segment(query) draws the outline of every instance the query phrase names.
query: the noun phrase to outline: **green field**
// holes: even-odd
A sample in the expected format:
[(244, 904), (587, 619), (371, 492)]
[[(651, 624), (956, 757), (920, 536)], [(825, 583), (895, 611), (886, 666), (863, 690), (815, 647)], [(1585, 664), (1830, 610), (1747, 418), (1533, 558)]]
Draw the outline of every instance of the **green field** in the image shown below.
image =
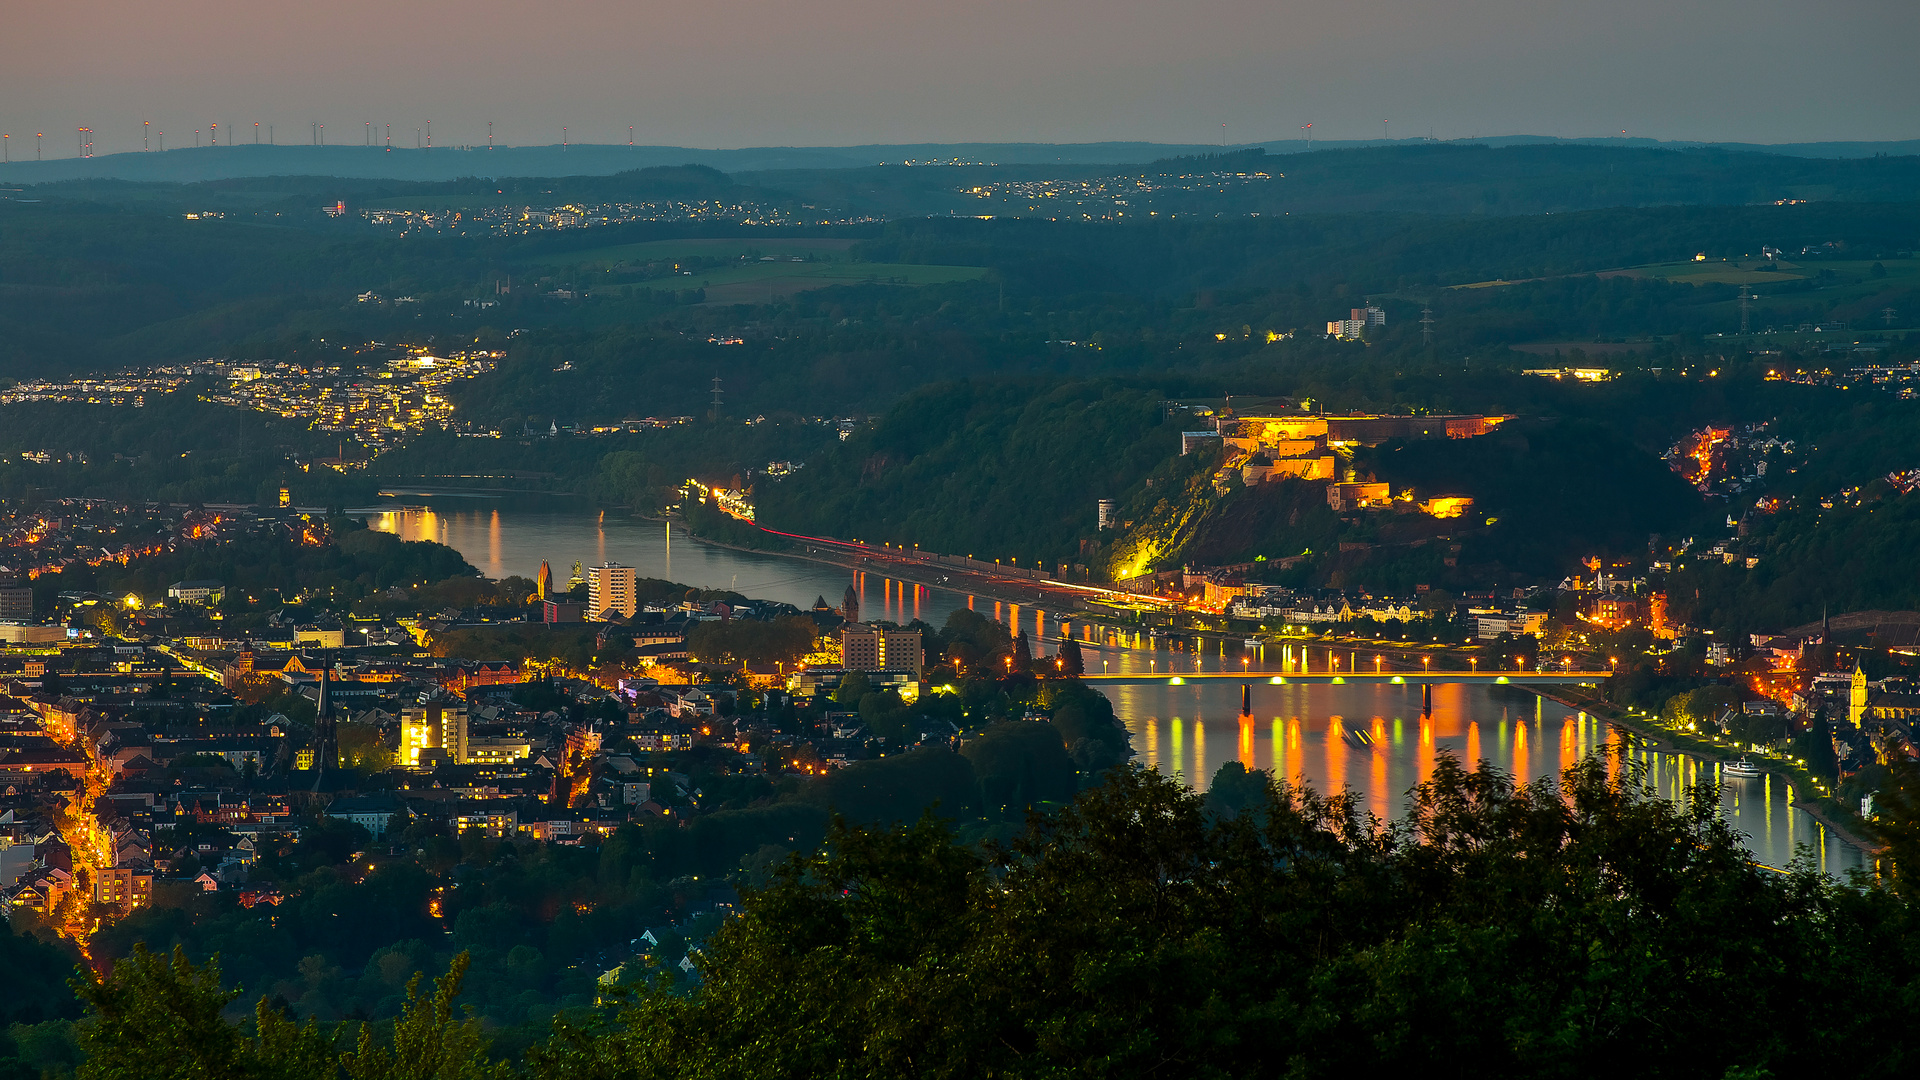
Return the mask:
[(693, 257), (713, 259), (746, 256), (756, 259), (767, 256), (789, 259), (794, 257), (821, 260), (844, 256), (856, 241), (848, 238), (742, 237), (738, 238), (686, 238), (626, 244), (567, 253), (555, 261), (571, 266), (603, 266), (655, 262)]
[(833, 285), (882, 284), (921, 286), (980, 279), (987, 273), (987, 268), (912, 264), (833, 262), (752, 262), (647, 282), (652, 287), (704, 288), (708, 303), (719, 304), (763, 302)]
[(1886, 273), (1884, 277), (1874, 278), (1871, 272), (1876, 260), (1821, 260), (1803, 263), (1779, 258), (1769, 270), (1766, 260), (1757, 257), (1727, 260), (1689, 261), (1646, 265), (1605, 272), (1601, 276), (1616, 275), (1659, 279), (1691, 284), (1761, 285), (1804, 278), (1817, 278), (1822, 271), (1829, 271), (1842, 283), (1858, 280), (1863, 284), (1872, 283), (1879, 287), (1910, 284), (1920, 280), (1920, 259), (1879, 259)]

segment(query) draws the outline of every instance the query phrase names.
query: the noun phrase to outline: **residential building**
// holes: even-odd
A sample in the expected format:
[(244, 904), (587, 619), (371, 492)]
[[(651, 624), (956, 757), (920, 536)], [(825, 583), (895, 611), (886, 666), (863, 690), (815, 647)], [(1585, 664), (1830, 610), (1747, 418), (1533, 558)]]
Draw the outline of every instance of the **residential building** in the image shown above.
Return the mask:
[(449, 816), (449, 823), (459, 835), (475, 830), (489, 839), (499, 839), (514, 835), (518, 831), (519, 817), (517, 808), (508, 800), (488, 800), (458, 805)]
[(33, 600), (31, 588), (24, 584), (0, 584), (0, 622), (31, 622), (33, 618)]
[(1181, 431), (1181, 454), (1185, 455), (1197, 449), (1202, 449), (1218, 446), (1222, 434), (1218, 431)]
[(154, 877), (153, 869), (143, 862), (131, 862), (98, 869), (93, 872), (94, 899), (96, 903), (116, 906), (124, 912), (150, 904)]
[(184, 603), (203, 605), (218, 603), (224, 596), (224, 584), (216, 580), (193, 580), (177, 582), (168, 588), (168, 597)]
[(589, 587), (588, 613), (595, 620), (606, 619), (612, 612), (629, 619), (637, 612), (636, 591), (636, 572), (633, 567), (610, 563), (587, 567), (587, 583)]
[(917, 680), (922, 674), (924, 669), (924, 655), (921, 631), (915, 630), (890, 629), (871, 624), (853, 624), (841, 628), (842, 666), (845, 670), (873, 671), (898, 670), (911, 671)]
[(1385, 322), (1385, 311), (1377, 307), (1351, 308), (1347, 319), (1329, 321), (1327, 325), (1327, 335), (1341, 338), (1354, 339), (1362, 337), (1365, 331), (1370, 328), (1384, 326)]
[[(788, 677), (788, 689), (797, 696), (807, 698), (833, 693), (849, 670), (843, 668), (819, 667), (799, 671)], [(893, 689), (909, 702), (917, 699), (919, 674), (910, 669), (892, 669), (888, 670), (871, 670), (863, 672), (874, 690)]]
[(583, 622), (587, 605), (572, 601), (546, 599), (541, 602), (542, 622), (549, 624), (572, 623)]
[(1390, 500), (1389, 486), (1383, 482), (1335, 482), (1328, 485), (1327, 496), (1329, 507), (1337, 513), (1356, 508), (1368, 508), (1386, 506)]
[(327, 808), (327, 815), (332, 818), (347, 821), (362, 826), (376, 839), (381, 838), (395, 814), (405, 814), (404, 808), (398, 800), (387, 794), (335, 799)]
[(423, 768), (445, 763), (468, 764), (469, 746), (467, 705), (463, 702), (442, 697), (402, 709), (399, 763), (407, 768)]
[(1511, 613), (1476, 613), (1476, 635), (1479, 640), (1492, 640), (1504, 633), (1519, 635), (1537, 635), (1543, 631), (1549, 614), (1543, 611)]
[(531, 757), (532, 743), (530, 739), (523, 737), (491, 736), (474, 736), (468, 735), (463, 764), (509, 764)]

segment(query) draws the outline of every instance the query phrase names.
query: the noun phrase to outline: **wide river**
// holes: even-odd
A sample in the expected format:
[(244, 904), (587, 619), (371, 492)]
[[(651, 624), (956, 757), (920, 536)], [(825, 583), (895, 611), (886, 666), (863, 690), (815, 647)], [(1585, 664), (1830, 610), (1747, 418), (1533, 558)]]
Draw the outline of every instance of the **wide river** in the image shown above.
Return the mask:
[[(1550, 777), (1616, 735), (1607, 723), (1544, 699), (1498, 701), (1486, 687), (1436, 686), (1431, 716), (1422, 719), (1418, 687), (1381, 684), (1276, 686), (1252, 680), (1252, 719), (1240, 716), (1240, 683), (1230, 682), (1105, 686), (1142, 762), (1203, 789), (1221, 765), (1234, 760), (1330, 791), (1346, 786), (1383, 819), (1404, 813), (1411, 789), (1429, 774), (1437, 755), (1448, 752), (1467, 762), (1484, 760), (1523, 781)], [(534, 576), (545, 559), (559, 582), (569, 578), (574, 563), (614, 562), (634, 566), (645, 576), (809, 607), (821, 596), (836, 607), (850, 584), (859, 595), (862, 617), (907, 622), (917, 617), (937, 626), (957, 607), (973, 607), (1051, 644), (1064, 630), (1059, 614), (784, 556), (755, 554), (699, 543), (667, 524), (595, 512), (572, 500), (435, 496), (406, 491), (404, 509), (373, 508), (366, 518), (373, 528), (450, 545), (488, 576)], [(1820, 867), (1839, 876), (1865, 864), (1864, 854), (1791, 805), (1785, 782), (1770, 778), (1723, 781), (1722, 809), (1762, 864), (1784, 868), (1804, 845)], [(1241, 671), (1262, 675), (1298, 666), (1300, 646), (1267, 646), (1248, 658), (1217, 644), (1193, 651), (1069, 619), (1064, 631), (1083, 642), (1088, 672)], [(1672, 798), (1717, 773), (1717, 765), (1635, 747), (1627, 757), (1649, 785)], [(1313, 669), (1326, 670), (1326, 649), (1310, 646)], [(1371, 658), (1335, 650), (1347, 670)]]

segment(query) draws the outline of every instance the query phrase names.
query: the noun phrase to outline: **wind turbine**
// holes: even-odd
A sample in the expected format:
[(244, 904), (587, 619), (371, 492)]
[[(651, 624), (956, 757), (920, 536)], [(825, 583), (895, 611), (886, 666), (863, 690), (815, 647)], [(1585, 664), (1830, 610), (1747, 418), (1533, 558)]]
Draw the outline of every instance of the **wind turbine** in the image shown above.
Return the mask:
[(1302, 126), (1302, 129), (1305, 134), (1310, 149), (1312, 142), (1312, 122)]

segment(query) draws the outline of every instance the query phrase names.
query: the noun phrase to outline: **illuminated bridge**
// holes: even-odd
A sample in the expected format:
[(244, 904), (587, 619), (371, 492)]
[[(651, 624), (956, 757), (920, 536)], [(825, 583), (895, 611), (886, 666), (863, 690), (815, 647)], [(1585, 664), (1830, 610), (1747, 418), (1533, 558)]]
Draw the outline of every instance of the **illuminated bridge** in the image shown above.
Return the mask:
[(1611, 673), (1600, 671), (1572, 672), (1499, 671), (1402, 671), (1372, 672), (1206, 672), (1088, 673), (1079, 677), (1089, 684), (1140, 685), (1183, 685), (1216, 682), (1235, 682), (1251, 684), (1292, 685), (1379, 683), (1415, 685), (1463, 684), (1566, 685), (1597, 685)]

